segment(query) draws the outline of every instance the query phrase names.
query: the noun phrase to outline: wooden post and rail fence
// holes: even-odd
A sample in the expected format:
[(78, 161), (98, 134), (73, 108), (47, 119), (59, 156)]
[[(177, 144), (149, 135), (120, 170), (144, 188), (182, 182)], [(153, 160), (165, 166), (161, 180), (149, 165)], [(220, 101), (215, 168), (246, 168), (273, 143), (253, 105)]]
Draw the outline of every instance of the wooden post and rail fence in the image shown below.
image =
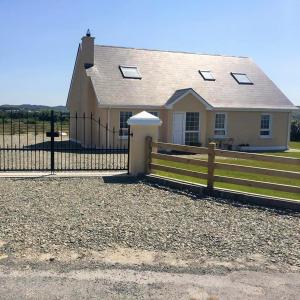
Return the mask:
[[(215, 143), (210, 143), (208, 148), (173, 144), (169, 143), (153, 142), (151, 137), (146, 137), (146, 171), (148, 174), (154, 171), (161, 171), (207, 180), (207, 190), (213, 191), (215, 182), (220, 182), (258, 188), (294, 193), (300, 193), (300, 186), (282, 184), (232, 177), (215, 175), (215, 169), (236, 171), (240, 172), (280, 177), (295, 179), (300, 179), (300, 159), (250, 153), (234, 151), (230, 151), (217, 149)], [(234, 164), (219, 162), (214, 161), (216, 156), (232, 158), (244, 159), (293, 165), (299, 166), (299, 172), (288, 171), (276, 169), (272, 169)], [(154, 162), (153, 159), (185, 164), (192, 166), (199, 166), (207, 168), (207, 173), (187, 169), (168, 166)], [(191, 158), (177, 155), (163, 154), (161, 150), (170, 151), (174, 151), (192, 154), (203, 154), (207, 155), (207, 160)]]

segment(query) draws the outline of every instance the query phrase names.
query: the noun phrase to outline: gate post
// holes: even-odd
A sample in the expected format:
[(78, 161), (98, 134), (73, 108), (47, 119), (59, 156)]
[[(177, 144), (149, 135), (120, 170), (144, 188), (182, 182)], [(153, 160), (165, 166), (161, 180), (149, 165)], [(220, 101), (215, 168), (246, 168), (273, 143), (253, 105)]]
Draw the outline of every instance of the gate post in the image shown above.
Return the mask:
[(51, 173), (53, 174), (55, 169), (54, 160), (55, 162), (54, 157), (54, 112), (55, 111), (51, 110), (50, 128), (51, 140), (51, 144), (50, 148), (51, 154)]
[(213, 191), (214, 185), (214, 178), (215, 160), (215, 152), (216, 144), (214, 143), (209, 143), (208, 148), (208, 170), (207, 185), (207, 189), (211, 192)]
[(148, 169), (149, 160), (147, 159), (146, 154), (150, 150), (146, 148), (146, 137), (151, 137), (153, 142), (157, 142), (158, 136), (158, 127), (162, 124), (161, 120), (157, 117), (145, 111), (142, 112), (137, 114), (128, 119), (127, 123), (130, 125), (130, 130), (131, 136), (127, 137), (130, 139), (129, 146), (129, 174), (135, 176), (142, 175), (146, 173)]

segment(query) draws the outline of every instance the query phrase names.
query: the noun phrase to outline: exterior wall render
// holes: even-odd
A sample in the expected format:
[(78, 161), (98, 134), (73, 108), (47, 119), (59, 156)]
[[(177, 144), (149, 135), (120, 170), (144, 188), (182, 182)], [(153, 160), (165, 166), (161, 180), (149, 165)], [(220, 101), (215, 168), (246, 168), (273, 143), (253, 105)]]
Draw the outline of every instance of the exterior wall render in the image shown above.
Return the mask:
[[(248, 144), (253, 147), (287, 146), (288, 132), (287, 133), (289, 118), (289, 113), (283, 112), (270, 112), (271, 118), (271, 136), (266, 138), (260, 137), (260, 124), (262, 112), (241, 112), (227, 111), (227, 138), (233, 138), (233, 146), (235, 147), (241, 144)], [(208, 143), (210, 139), (214, 139), (214, 130), (215, 114), (219, 111), (207, 112), (207, 139), (206, 143)]]

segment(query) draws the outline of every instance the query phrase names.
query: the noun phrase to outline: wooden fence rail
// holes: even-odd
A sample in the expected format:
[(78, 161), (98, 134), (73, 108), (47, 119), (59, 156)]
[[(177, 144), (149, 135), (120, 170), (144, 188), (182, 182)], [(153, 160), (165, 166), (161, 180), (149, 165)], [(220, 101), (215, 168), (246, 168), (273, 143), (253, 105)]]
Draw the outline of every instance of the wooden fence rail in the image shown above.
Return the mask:
[[(229, 151), (217, 149), (215, 143), (210, 143), (208, 148), (172, 144), (170, 143), (152, 142), (151, 139), (146, 139), (147, 155), (149, 156), (147, 160), (149, 164), (148, 172), (155, 171), (163, 171), (196, 178), (207, 179), (207, 188), (213, 191), (215, 182), (221, 182), (245, 186), (295, 193), (300, 193), (300, 186), (296, 186), (260, 181), (224, 176), (215, 175), (215, 169), (226, 170), (230, 170), (239, 172), (257, 174), (295, 179), (300, 179), (300, 159), (266, 155), (233, 151)], [(282, 170), (248, 166), (234, 164), (215, 162), (215, 157), (217, 156), (253, 160), (265, 162), (272, 162), (282, 164), (296, 165), (299, 166), (299, 172), (295, 172)], [(152, 162), (153, 159), (181, 163), (191, 166), (199, 166), (207, 168), (207, 174), (202, 172), (181, 168), (167, 166)], [(200, 159), (188, 158), (176, 155), (158, 153), (157, 150), (180, 151), (180, 152), (198, 154), (206, 154)]]

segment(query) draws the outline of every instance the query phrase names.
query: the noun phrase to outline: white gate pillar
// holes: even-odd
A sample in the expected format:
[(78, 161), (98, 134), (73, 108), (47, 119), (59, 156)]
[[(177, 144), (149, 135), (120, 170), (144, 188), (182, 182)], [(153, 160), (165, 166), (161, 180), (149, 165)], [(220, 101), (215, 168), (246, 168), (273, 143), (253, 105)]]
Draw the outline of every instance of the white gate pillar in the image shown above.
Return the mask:
[(148, 136), (152, 138), (152, 141), (156, 142), (158, 138), (158, 127), (162, 124), (161, 120), (157, 117), (145, 111), (144, 111), (129, 118), (127, 122), (130, 127), (130, 134), (131, 132), (129, 147), (129, 174), (135, 176), (145, 174), (147, 168), (147, 164), (148, 160), (146, 157), (147, 150), (146, 149), (146, 137)]

